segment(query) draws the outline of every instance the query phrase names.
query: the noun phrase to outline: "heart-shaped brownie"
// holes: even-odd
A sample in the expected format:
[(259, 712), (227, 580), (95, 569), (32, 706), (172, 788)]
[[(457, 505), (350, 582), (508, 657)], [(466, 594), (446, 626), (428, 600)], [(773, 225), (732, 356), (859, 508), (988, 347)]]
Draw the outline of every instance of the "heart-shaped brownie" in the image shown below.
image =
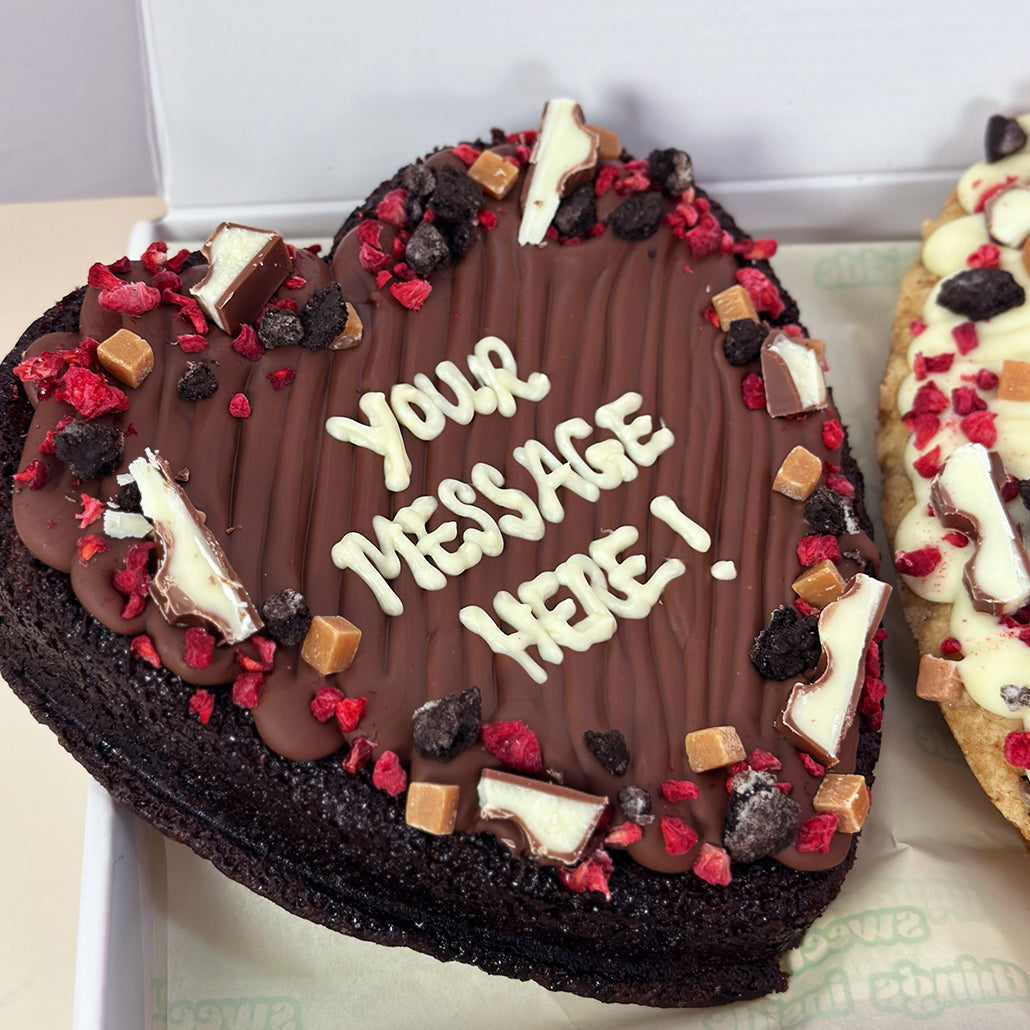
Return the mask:
[(749, 239), (694, 182), (689, 156), (673, 148), (633, 161), (610, 132), (587, 127), (576, 104), (552, 100), (538, 130), (458, 145), (403, 168), (347, 220), (326, 259), (252, 227), (221, 225), (199, 254), (153, 245), (139, 261), (93, 266), (87, 286), (38, 320), (3, 367), (8, 408), (2, 445), (15, 493), (3, 510), (3, 670), (15, 689), (114, 796), (233, 876), (291, 910), (345, 932), (607, 1000), (706, 1006), (783, 988), (779, 959), (836, 893), (853, 858), (879, 739), (881, 586), (860, 481), (823, 378), (824, 356), (766, 262), (776, 244)]

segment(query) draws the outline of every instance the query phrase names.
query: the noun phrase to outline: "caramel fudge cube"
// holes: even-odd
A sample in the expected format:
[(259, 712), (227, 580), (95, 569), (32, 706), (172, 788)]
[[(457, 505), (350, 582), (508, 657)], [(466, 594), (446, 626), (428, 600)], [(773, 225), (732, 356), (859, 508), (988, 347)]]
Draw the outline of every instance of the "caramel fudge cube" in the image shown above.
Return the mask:
[(689, 733), (685, 736), (685, 748), (690, 768), (695, 772), (702, 772), (729, 765), (744, 760), (746, 755), (743, 745), (735, 728), (731, 726), (719, 726), (707, 728)]
[(314, 616), (301, 647), (301, 658), (322, 675), (328, 676), (346, 670), (354, 660), (362, 632), (343, 616)]
[(745, 320), (758, 321), (757, 311), (750, 295), (745, 288), (737, 284), (715, 295), (712, 299), (712, 304), (718, 317), (721, 330), (726, 332), (734, 320)]
[(816, 608), (822, 608), (840, 596), (844, 589), (845, 582), (831, 559), (824, 559), (806, 571), (792, 583), (792, 588), (799, 597), (808, 604)]
[(144, 381), (154, 368), (154, 354), (149, 342), (127, 329), (122, 328), (103, 341), (97, 349), (97, 358), (101, 366), (111, 375), (122, 383), (134, 389)]
[(494, 151), (484, 150), (468, 170), (468, 176), (481, 185), (484, 190), (497, 200), (503, 199), (508, 193), (518, 176), (518, 170), (515, 165), (501, 157)]
[(454, 831), (460, 789), (458, 785), (423, 782), (411, 782), (408, 787), (405, 818), (408, 825), (434, 835), (447, 835)]
[(775, 477), (772, 488), (791, 499), (799, 501), (806, 500), (818, 484), (822, 474), (822, 461), (802, 446), (798, 445), (791, 450), (781, 465)]
[(1025, 401), (1030, 400), (1030, 362), (1011, 360), (1004, 360), (998, 384), (998, 398), (1005, 400)]
[(599, 136), (598, 156), (600, 160), (616, 160), (621, 156), (622, 148), (618, 135), (613, 131), (597, 126), (589, 125), (585, 127)]
[(857, 833), (861, 828), (869, 811), (870, 799), (865, 779), (862, 775), (829, 773), (824, 778), (813, 800), (813, 807), (816, 812), (834, 814), (838, 817), (837, 831), (844, 833)]
[(920, 660), (916, 688), (917, 696), (923, 699), (943, 703), (952, 703), (962, 700), (964, 690), (957, 663), (934, 655), (924, 654)]

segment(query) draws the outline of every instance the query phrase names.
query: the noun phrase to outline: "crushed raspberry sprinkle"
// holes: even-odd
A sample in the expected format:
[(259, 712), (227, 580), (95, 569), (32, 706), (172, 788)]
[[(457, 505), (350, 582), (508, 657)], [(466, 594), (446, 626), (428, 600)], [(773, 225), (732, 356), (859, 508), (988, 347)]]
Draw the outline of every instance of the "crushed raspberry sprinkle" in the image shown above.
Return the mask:
[(968, 268), (998, 268), (1000, 264), (1000, 250), (995, 244), (985, 244), (980, 246), (968, 255), (966, 262)]
[(1006, 762), (1012, 766), (1025, 769), (1030, 767), (1030, 733), (1023, 731), (1012, 731), (1005, 737), (1003, 751)]
[(922, 577), (928, 575), (935, 570), (941, 559), (940, 550), (935, 546), (930, 545), (913, 551), (898, 551), (895, 560), (895, 569), (899, 573), (915, 577)]
[(600, 197), (607, 193), (612, 187), (619, 177), (619, 169), (614, 165), (605, 165), (600, 170), (594, 182), (594, 188), (595, 196)]
[(85, 534), (76, 540), (76, 551), (80, 566), (86, 566), (91, 559), (98, 554), (107, 552), (110, 548), (107, 542), (103, 537), (96, 534)]
[(796, 849), (802, 853), (828, 853), (832, 839), (837, 827), (838, 819), (837, 815), (830, 813), (822, 813), (802, 822), (799, 831), (796, 845)]
[(264, 675), (260, 672), (242, 672), (235, 678), (232, 688), (232, 701), (241, 708), (252, 709), (258, 705), (264, 682)]
[(684, 854), (694, 847), (698, 839), (697, 833), (680, 819), (676, 817), (666, 816), (661, 819), (661, 830), (666, 850), (669, 855), (679, 855)]
[(150, 243), (141, 256), (141, 260), (148, 272), (152, 275), (156, 274), (165, 264), (167, 260), (167, 243), (160, 241), (155, 241)]
[(381, 754), (373, 769), (373, 785), (394, 797), (402, 793), (407, 787), (407, 776), (400, 764), (398, 756), (392, 751), (388, 750)]
[(138, 316), (156, 308), (161, 302), (161, 294), (159, 290), (140, 282), (122, 283), (114, 288), (100, 291), (98, 295), (98, 303), (103, 310)]
[(344, 695), (337, 689), (328, 685), (323, 685), (316, 693), (310, 704), (311, 712), (318, 721), (323, 723), (334, 717), (337, 705), (344, 699)]
[(258, 658), (253, 658), (237, 647), (236, 657), (241, 667), (247, 671), (254, 671), (267, 672), (272, 670), (277, 645), (273, 639), (256, 634), (249, 639), (249, 643), (253, 646), (258, 653)]
[(924, 357), (923, 361), (927, 372), (932, 373), (946, 373), (951, 369), (955, 354), (948, 352)]
[(559, 870), (559, 878), (568, 889), (576, 893), (582, 893), (588, 890), (603, 894), (606, 899), (610, 900), (609, 878), (614, 869), (614, 864), (605, 851), (599, 849), (594, 855), (570, 869), (564, 867)]
[(917, 317), (910, 322), (909, 327), (910, 334), (914, 337), (921, 335), (926, 330), (927, 326), (925, 322), (920, 318)]
[(208, 690), (201, 688), (194, 692), (189, 701), (189, 712), (198, 716), (201, 724), (206, 726), (214, 709), (215, 698)]
[(750, 767), (757, 771), (778, 771), (783, 767), (777, 756), (769, 752), (759, 748), (755, 748), (748, 756), (747, 762)]
[(969, 543), (968, 537), (963, 533), (956, 531), (951, 531), (943, 536), (943, 540), (955, 547), (962, 548), (966, 547)]
[(638, 842), (642, 837), (642, 829), (640, 825), (630, 821), (626, 821), (612, 828), (603, 840), (606, 845), (618, 847), (627, 847), (631, 844)]
[(390, 292), (393, 297), (406, 308), (413, 311), (417, 311), (422, 307), (432, 290), (430, 283), (422, 279), (415, 278), (405, 282), (396, 282), (390, 284)]
[(752, 372), (745, 376), (741, 384), (742, 397), (746, 407), (751, 410), (757, 410), (765, 408), (766, 402), (764, 383), (761, 377), (756, 373)]
[(110, 385), (102, 375), (80, 366), (69, 366), (54, 395), (57, 400), (69, 403), (84, 419), (91, 420), (106, 414), (126, 411), (129, 405), (128, 397), (119, 389)]
[(306, 279), (299, 275), (290, 275), (283, 283), (283, 287), (290, 289), (299, 289), (306, 285)]
[(496, 228), (498, 221), (497, 216), (493, 211), (483, 208), (478, 214), (478, 221), (480, 226), (486, 231), (491, 231)]
[(962, 653), (962, 643), (955, 637), (947, 637), (941, 643), (940, 648), (940, 652), (943, 657), (951, 657)]
[(700, 797), (698, 786), (691, 781), (670, 779), (663, 782), (661, 786), (661, 795), (667, 802), (674, 803), (684, 800), (691, 800)]
[(960, 420), (960, 428), (963, 433), (971, 442), (981, 444), (988, 449), (992, 448), (997, 440), (997, 430), (994, 424), (997, 413), (984, 410), (979, 410), (967, 415)]
[(194, 333), (192, 334), (184, 334), (176, 336), (176, 341), (180, 349), (184, 353), (198, 353), (206, 350), (208, 346), (208, 342), (206, 338), (199, 334)]
[(365, 767), (372, 755), (374, 747), (374, 742), (364, 737), (357, 736), (352, 739), (350, 750), (346, 759), (341, 763), (341, 767), (350, 774), (355, 774)]
[(831, 450), (835, 450), (839, 448), (843, 442), (844, 438), (844, 433), (841, 423), (836, 419), (827, 419), (822, 423), (821, 434), (824, 445)]
[(296, 376), (295, 369), (284, 367), (267, 374), (266, 378), (274, 390), (280, 390), (291, 384), (294, 380)]
[(939, 416), (929, 413), (918, 415), (910, 413), (902, 417), (903, 421), (909, 430), (913, 434), (915, 447), (920, 450), (926, 447), (939, 430), (940, 426)]
[(483, 746), (504, 764), (520, 772), (535, 773), (542, 771), (543, 766), (538, 738), (530, 728), (519, 720), (482, 724), (480, 736)]
[(836, 562), (840, 559), (839, 545), (836, 537), (829, 535), (810, 535), (800, 539), (797, 544), (797, 555), (799, 563), (804, 567), (810, 567), (826, 559)]
[(364, 696), (354, 698), (344, 697), (337, 703), (334, 712), (340, 730), (345, 733), (352, 732), (357, 726), (367, 709), (367, 700)]
[(932, 479), (940, 470), (942, 466), (940, 445), (936, 445), (931, 450), (927, 451), (913, 462), (913, 467), (920, 476), (927, 479)]
[(967, 354), (978, 346), (978, 340), (976, 328), (974, 322), (966, 322), (952, 328), (951, 334), (955, 342), (959, 353), (963, 355)]
[(200, 670), (208, 668), (212, 662), (215, 644), (215, 637), (202, 627), (191, 627), (185, 631), (185, 646), (184, 663), (189, 667)]
[(466, 143), (462, 143), (452, 148), (452, 153), (469, 168), (480, 157), (481, 151)]
[(260, 342), (256, 332), (250, 324), (243, 324), (237, 336), (233, 340), (231, 346), (233, 350), (250, 361), (257, 361), (264, 353), (264, 347)]
[(913, 401), (912, 413), (916, 415), (925, 414), (941, 414), (949, 408), (949, 400), (932, 379), (922, 385), (916, 392)]
[(140, 634), (132, 639), (130, 643), (130, 653), (135, 657), (147, 662), (156, 668), (160, 668), (162, 663), (154, 645), (150, 637), (145, 634)]
[(231, 416), (238, 419), (244, 419), (250, 416), (251, 412), (251, 408), (248, 400), (245, 394), (241, 393), (237, 393), (231, 399), (228, 406), (228, 409)]
[(799, 757), (803, 766), (808, 774), (816, 778), (821, 777), (825, 774), (825, 767), (814, 759), (808, 753), (799, 752)]
[(392, 256), (367, 243), (362, 243), (359, 252), (359, 263), (364, 270), (373, 276), (388, 269), (392, 262)]
[(33, 459), (24, 470), (14, 474), (12, 478), (16, 482), (27, 486), (32, 491), (38, 490), (45, 486), (49, 479), (49, 468), (41, 459)]
[(779, 317), (786, 309), (778, 289), (764, 273), (754, 268), (744, 268), (738, 270), (735, 274), (736, 281), (747, 290), (759, 312), (764, 312), (774, 319)]
[(999, 376), (994, 372), (985, 368), (982, 368), (977, 371), (975, 379), (976, 384), (979, 389), (985, 391), (989, 391), (997, 388), (999, 381)]
[(121, 615), (122, 619), (131, 619), (142, 613), (149, 592), (150, 578), (147, 569), (150, 552), (155, 546), (153, 542), (148, 541), (132, 545), (126, 553), (125, 567), (113, 573), (112, 581), (113, 587), (127, 599)]
[(693, 866), (693, 872), (702, 879), (714, 886), (727, 886), (732, 880), (729, 855), (723, 848), (704, 842)]
[(358, 241), (363, 245), (367, 245), (376, 250), (381, 250), (380, 236), (382, 227), (380, 222), (374, 219), (365, 219), (359, 223), (356, 232)]
[(407, 221), (405, 209), (408, 191), (398, 188), (389, 191), (378, 204), (376, 208), (376, 218), (380, 221), (397, 228), (405, 228)]

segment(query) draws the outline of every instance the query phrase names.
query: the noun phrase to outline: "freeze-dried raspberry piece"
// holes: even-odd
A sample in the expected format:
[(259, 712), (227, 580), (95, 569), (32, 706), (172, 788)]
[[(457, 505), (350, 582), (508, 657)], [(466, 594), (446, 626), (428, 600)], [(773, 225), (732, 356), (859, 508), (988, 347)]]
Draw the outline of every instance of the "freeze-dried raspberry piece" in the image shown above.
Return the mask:
[(886, 684), (876, 676), (867, 676), (864, 680), (857, 711), (875, 721), (876, 717), (881, 715), (882, 709), (882, 702), (886, 694)]
[(176, 337), (176, 342), (183, 353), (198, 353), (208, 349), (208, 341), (203, 335), (195, 334), (181, 334)]
[(54, 395), (57, 400), (67, 402), (86, 419), (91, 420), (105, 414), (125, 411), (129, 404), (128, 397), (120, 390), (110, 385), (103, 376), (80, 366), (69, 366)]
[(976, 411), (986, 410), (987, 404), (972, 387), (962, 386), (952, 389), (952, 407), (956, 414), (964, 416)]
[(722, 228), (715, 216), (708, 212), (701, 214), (695, 225), (684, 233), (684, 237), (691, 251), (692, 256), (697, 259), (707, 257), (719, 251), (722, 240)]
[(824, 445), (831, 450), (835, 450), (840, 447), (844, 439), (844, 433), (840, 422), (836, 419), (827, 419), (822, 423), (821, 434)]
[(154, 645), (149, 636), (144, 633), (133, 638), (130, 643), (130, 653), (135, 657), (147, 662), (156, 668), (160, 668), (162, 663)]
[(65, 361), (59, 353), (45, 351), (14, 366), (13, 373), (23, 382), (52, 383), (65, 365)]
[(97, 554), (106, 552), (110, 549), (107, 542), (103, 537), (96, 534), (85, 534), (76, 540), (76, 553), (80, 565), (86, 566), (91, 558)]
[(808, 753), (799, 752), (799, 757), (803, 766), (808, 774), (817, 778), (825, 775), (825, 767), (814, 759)]
[(929, 575), (937, 566), (941, 559), (941, 553), (936, 546), (929, 545), (920, 549), (906, 552), (898, 550), (895, 560), (895, 569), (900, 573), (911, 576), (918, 577)]
[(392, 262), (391, 256), (368, 243), (363, 243), (359, 250), (359, 263), (363, 269), (371, 275), (375, 275), (389, 268)]
[(944, 657), (951, 657), (962, 653), (962, 649), (961, 642), (957, 638), (949, 636), (942, 641), (940, 647), (940, 654)]
[(773, 319), (778, 318), (786, 309), (778, 289), (765, 274), (755, 268), (744, 268), (738, 270), (735, 274), (736, 281), (746, 289), (751, 296), (757, 310), (766, 313)]
[(627, 770), (630, 764), (631, 757), (623, 734), (615, 729), (604, 732), (584, 731), (584, 741), (587, 747), (608, 773), (614, 776), (622, 776)]
[(99, 290), (110, 290), (124, 284), (124, 280), (119, 278), (110, 267), (100, 262), (96, 262), (90, 268), (87, 275), (87, 285), (91, 288)]
[(257, 361), (264, 354), (264, 349), (253, 326), (249, 324), (242, 325), (238, 334), (233, 340), (231, 346), (233, 350), (250, 361)]
[(377, 205), (376, 210), (376, 217), (379, 221), (397, 228), (405, 228), (407, 224), (405, 205), (407, 197), (407, 191), (403, 189), (394, 189), (387, 192)]
[(999, 381), (999, 376), (994, 372), (985, 368), (981, 368), (977, 371), (975, 381), (977, 386), (980, 390), (989, 391), (997, 388)]
[(289, 289), (299, 289), (306, 285), (307, 280), (303, 277), (299, 275), (292, 275), (283, 281), (282, 287)]
[(903, 416), (903, 421), (914, 437), (914, 444), (917, 449), (922, 450), (939, 430), (941, 421), (937, 415), (927, 413), (919, 415), (910, 413)]
[(140, 282), (124, 283), (110, 289), (101, 290), (98, 295), (98, 303), (104, 310), (138, 316), (156, 308), (161, 302), (161, 294), (159, 290)]
[(804, 821), (799, 829), (796, 847), (799, 852), (804, 853), (812, 852), (825, 854), (829, 852), (831, 842), (837, 826), (838, 820), (837, 815), (830, 813), (822, 813)]
[(613, 165), (603, 165), (594, 181), (594, 190), (595, 196), (600, 197), (607, 193), (613, 186), (619, 177), (619, 170), (617, 166)]
[(1025, 769), (1030, 767), (1030, 733), (1022, 731), (1012, 731), (1005, 737), (1003, 751), (1006, 762), (1012, 766)]
[(27, 486), (31, 490), (40, 490), (49, 480), (49, 468), (41, 459), (33, 459), (23, 470), (13, 475), (12, 479), (16, 482)]
[(285, 367), (266, 374), (266, 378), (274, 390), (280, 390), (291, 384), (294, 380), (296, 375), (295, 370)]
[(941, 449), (939, 445), (935, 445), (931, 450), (927, 451), (913, 462), (913, 469), (922, 477), (928, 479), (932, 479), (940, 470), (942, 466), (941, 457)]
[(609, 846), (626, 847), (639, 841), (642, 837), (642, 829), (638, 823), (631, 821), (626, 821), (612, 828), (604, 838), (604, 843)]
[(986, 320), (1023, 304), (1025, 300), (1025, 292), (1009, 271), (993, 268), (975, 268), (960, 272), (944, 281), (937, 294), (937, 303), (948, 310), (974, 321)]
[(697, 833), (680, 819), (676, 817), (664, 816), (661, 820), (661, 830), (666, 850), (669, 855), (679, 855), (684, 854), (694, 847), (698, 838)]
[(382, 227), (381, 223), (374, 219), (365, 219), (358, 223), (356, 233), (359, 243), (368, 245), (378, 250), (381, 250), (381, 244), (380, 240)]
[(244, 419), (250, 416), (251, 412), (251, 408), (248, 400), (245, 394), (241, 393), (237, 393), (231, 399), (228, 406), (228, 409), (231, 416), (238, 419)]
[(698, 786), (691, 781), (670, 779), (663, 782), (660, 789), (663, 799), (670, 803), (674, 803), (684, 800), (693, 800), (700, 796)]
[(185, 646), (184, 663), (189, 667), (200, 670), (208, 668), (212, 661), (215, 644), (215, 637), (202, 627), (191, 627), (185, 631)]
[(702, 879), (715, 886), (727, 886), (732, 880), (729, 855), (724, 849), (706, 842), (703, 843), (698, 856), (692, 868), (694, 873)]
[(1000, 263), (1000, 250), (995, 244), (985, 244), (978, 247), (966, 257), (966, 265), (970, 268), (998, 268)]
[(452, 153), (468, 167), (475, 163), (482, 152), (466, 143), (462, 143), (452, 148)]
[(507, 766), (521, 772), (536, 773), (542, 771), (543, 766), (538, 738), (532, 730), (518, 719), (512, 721), (483, 724), (480, 731), (480, 738), (485, 748)]
[(394, 797), (402, 793), (407, 787), (407, 776), (400, 764), (398, 756), (392, 751), (388, 750), (382, 753), (376, 762), (373, 771), (373, 785)]
[(357, 727), (367, 708), (367, 699), (363, 697), (352, 698), (344, 697), (337, 704), (334, 713), (341, 731), (345, 733), (351, 732)]
[(194, 692), (189, 701), (189, 711), (193, 714), (197, 715), (202, 725), (207, 724), (213, 711), (215, 700), (214, 696), (206, 689), (200, 688)]
[(341, 763), (341, 767), (348, 773), (355, 774), (365, 767), (372, 755), (375, 743), (366, 738), (357, 736), (352, 738), (350, 750), (346, 759)]
[(432, 291), (432, 287), (430, 283), (422, 279), (415, 278), (405, 282), (395, 282), (390, 284), (390, 292), (393, 297), (406, 308), (413, 311), (417, 311), (421, 308)]
[(310, 703), (311, 712), (319, 722), (326, 722), (336, 714), (336, 706), (344, 699), (344, 695), (337, 689), (327, 685), (322, 685)]
[(113, 573), (112, 580), (113, 587), (127, 599), (121, 615), (122, 619), (132, 619), (142, 612), (146, 602), (150, 584), (150, 579), (147, 569), (150, 552), (155, 546), (153, 542), (148, 541), (132, 545), (126, 553), (125, 568)]
[(614, 868), (613, 860), (600, 848), (594, 855), (570, 869), (563, 867), (559, 869), (559, 877), (568, 889), (576, 893), (582, 893), (587, 890), (598, 892), (604, 895), (606, 900), (610, 900), (609, 878)]
[(833, 492), (845, 498), (851, 498), (855, 496), (855, 486), (843, 475), (838, 472), (828, 472), (825, 477), (825, 483), (827, 488)]
[(783, 767), (777, 756), (769, 752), (759, 748), (755, 748), (748, 756), (747, 763), (753, 770), (761, 772), (770, 771), (778, 771)]
[(989, 450), (993, 447), (997, 440), (997, 430), (994, 424), (997, 413), (984, 410), (979, 410), (966, 416), (960, 420), (960, 428), (963, 433), (971, 442), (981, 444)]
[(741, 391), (743, 400), (746, 407), (751, 410), (757, 410), (764, 409), (766, 405), (766, 397), (763, 379), (756, 373), (752, 372), (745, 376), (741, 384)]
[(260, 672), (242, 672), (235, 679), (232, 686), (232, 702), (243, 708), (252, 709), (258, 705), (264, 682), (264, 675)]
[(914, 337), (918, 336), (925, 332), (927, 327), (926, 323), (920, 318), (917, 317), (910, 322), (909, 327), (910, 334)]
[(949, 399), (940, 389), (932, 379), (922, 385), (917, 391), (913, 399), (912, 415), (929, 414), (941, 414), (949, 408)]
[(237, 661), (247, 671), (256, 671), (267, 672), (272, 670), (277, 645), (275, 641), (256, 633), (248, 639), (250, 644), (259, 653), (257, 658), (252, 657), (238, 647), (236, 651)]
[(943, 540), (958, 548), (965, 548), (969, 543), (969, 538), (963, 533), (956, 531), (951, 531), (943, 536)]
[(498, 223), (497, 215), (493, 211), (484, 208), (478, 214), (477, 219), (480, 226), (486, 231), (491, 231), (497, 227)]
[(976, 328), (973, 322), (965, 322), (953, 328), (951, 334), (956, 344), (957, 349), (961, 355), (967, 354), (978, 346), (978, 338)]
[(768, 626), (758, 634), (752, 647), (750, 657), (752, 662), (764, 678), (771, 680), (785, 680), (817, 665), (821, 651), (816, 616), (802, 616), (793, 608), (780, 607), (773, 612)]
[(167, 243), (160, 241), (154, 241), (147, 246), (141, 256), (141, 259), (148, 272), (153, 275), (164, 266), (167, 259)]
[(953, 363), (954, 354), (948, 352), (925, 357), (924, 360), (926, 370), (931, 373), (943, 373), (949, 371)]
[(840, 560), (840, 554), (838, 542), (834, 536), (826, 535), (811, 535), (802, 538), (798, 541), (796, 550), (799, 563), (804, 567), (810, 567), (826, 559), (836, 562)]

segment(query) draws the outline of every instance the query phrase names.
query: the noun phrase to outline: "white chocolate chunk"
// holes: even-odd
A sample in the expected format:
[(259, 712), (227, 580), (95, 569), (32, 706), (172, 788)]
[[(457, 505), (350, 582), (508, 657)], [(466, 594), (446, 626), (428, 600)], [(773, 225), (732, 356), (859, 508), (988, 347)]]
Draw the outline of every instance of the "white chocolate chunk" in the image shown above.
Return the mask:
[(245, 590), (214, 537), (203, 525), (179, 485), (174, 482), (165, 463), (148, 448), (145, 455), (130, 463), (129, 470), (138, 486), (143, 514), (151, 520), (161, 546), (159, 566), (151, 581), (151, 595), (171, 624), (184, 624), (199, 619), (214, 626), (227, 644), (236, 644), (258, 631), (262, 624)]
[(488, 768), (482, 774), (478, 787), (478, 796), (482, 819), (511, 819), (523, 830), (529, 850), (534, 857), (544, 857), (570, 865), (577, 862), (607, 806), (607, 798), (590, 795), (552, 784), (527, 778)]
[(975, 608), (997, 615), (1012, 613), (1024, 605), (1030, 597), (1030, 563), (993, 479), (990, 455), (981, 444), (969, 443), (955, 449), (948, 457), (943, 468), (934, 479), (931, 488), (931, 501), (941, 522), (949, 528), (957, 528), (976, 539), (976, 548), (963, 569), (963, 581)]
[(818, 623), (819, 636), (825, 661), (825, 672), (812, 683), (795, 683), (777, 725), (801, 750), (809, 752), (830, 767), (837, 764), (840, 745), (853, 719), (864, 676), (866, 652), (884, 611), (891, 589), (888, 585), (859, 573), (850, 580), (843, 594), (821, 610)]
[(566, 195), (576, 173), (590, 169), (596, 164), (599, 142), (599, 135), (585, 126), (582, 110), (573, 100), (555, 99), (546, 103), (539, 132), (530, 160), (532, 167), (518, 237), (519, 245), (534, 245), (542, 242), (556, 212), (562, 196)]
[(710, 570), (712, 578), (721, 581), (731, 581), (737, 579), (737, 570), (735, 564), (732, 560), (722, 560), (714, 563)]
[(985, 208), (988, 229), (992, 238), (1003, 245), (1019, 249), (1030, 235), (1030, 188), (1014, 186), (1004, 190), (990, 199)]
[(108, 509), (103, 514), (103, 526), (104, 534), (113, 539), (145, 539), (154, 529), (149, 520), (139, 513)]

